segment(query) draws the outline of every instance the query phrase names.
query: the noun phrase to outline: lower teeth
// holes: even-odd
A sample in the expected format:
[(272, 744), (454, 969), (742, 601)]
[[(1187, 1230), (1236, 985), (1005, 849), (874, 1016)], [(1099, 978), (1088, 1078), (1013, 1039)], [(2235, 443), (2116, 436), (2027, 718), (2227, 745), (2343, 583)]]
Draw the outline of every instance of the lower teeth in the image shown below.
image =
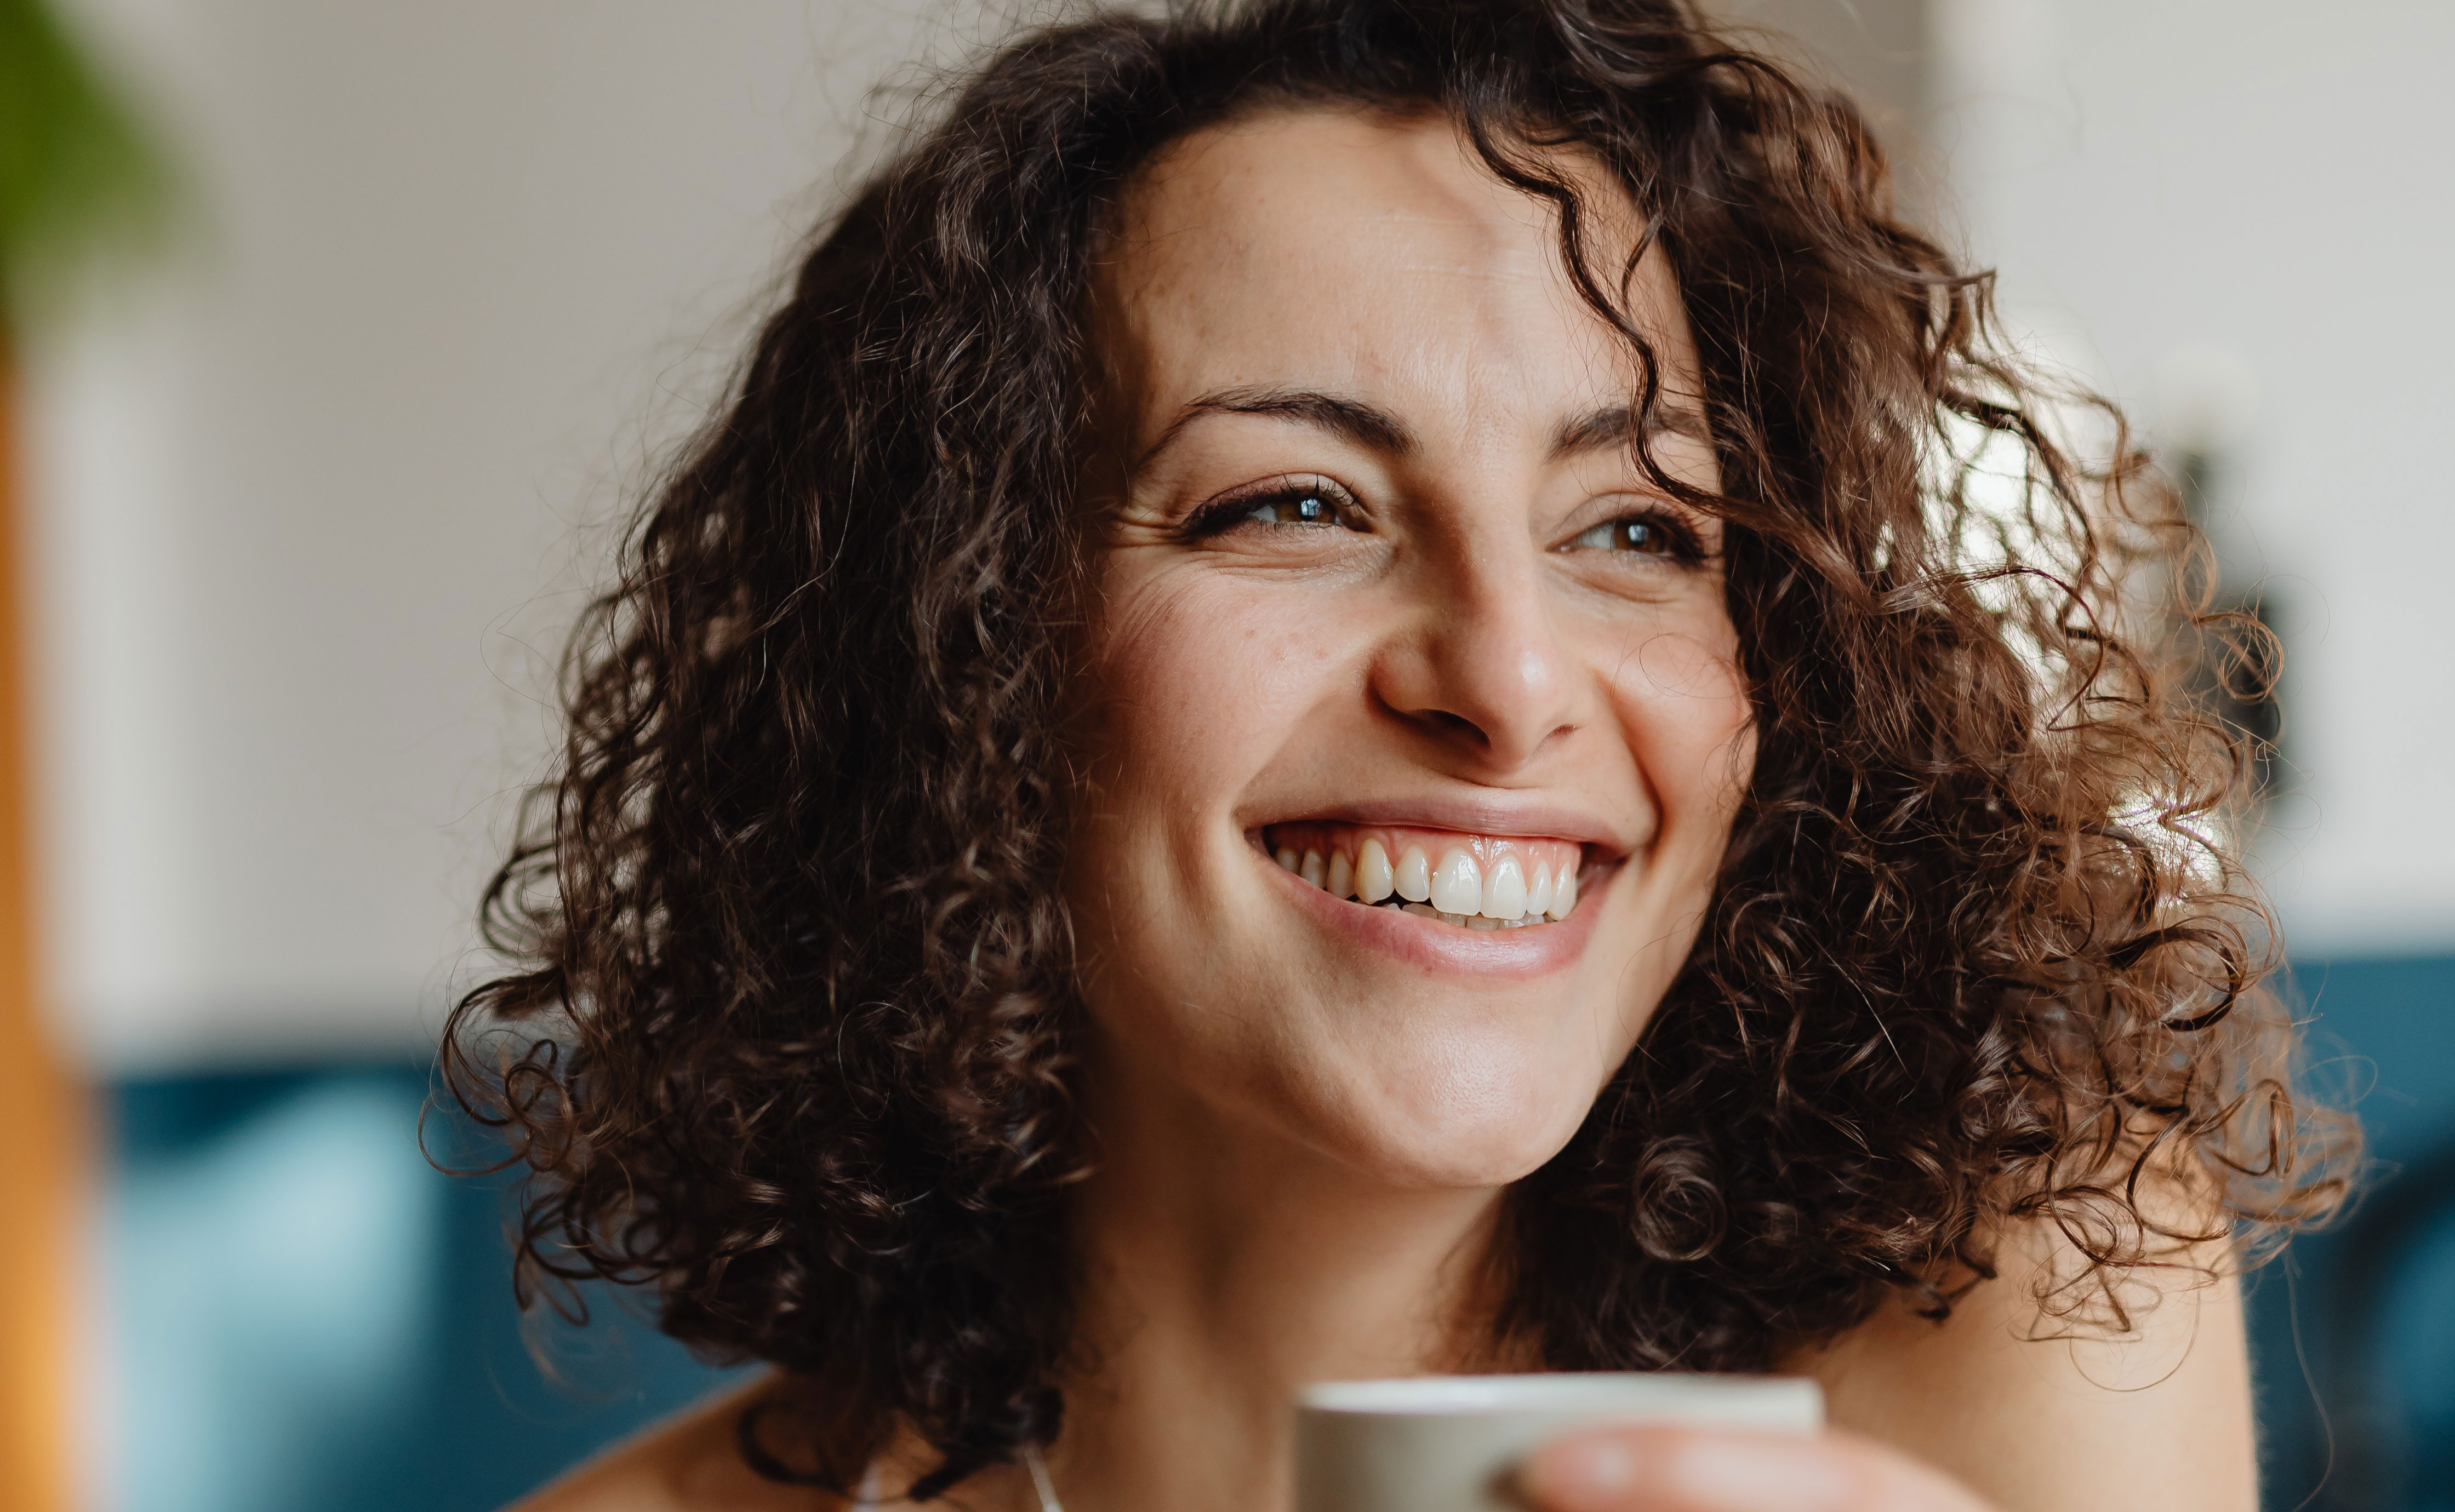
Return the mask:
[(1523, 928), (1543, 920), (1528, 917), (1512, 920), (1502, 920), (1442, 912), (1424, 902), (1403, 902), (1394, 899), (1371, 906), (1401, 910), (1420, 917), (1435, 918), (1451, 926), (1486, 930)]

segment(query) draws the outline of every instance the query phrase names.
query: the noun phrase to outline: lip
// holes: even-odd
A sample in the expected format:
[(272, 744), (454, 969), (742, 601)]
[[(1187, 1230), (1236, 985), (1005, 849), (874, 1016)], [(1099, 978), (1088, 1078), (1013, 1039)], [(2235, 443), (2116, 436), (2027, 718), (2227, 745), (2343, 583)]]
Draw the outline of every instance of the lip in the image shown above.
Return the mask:
[[(1337, 898), (1283, 869), (1256, 847), (1251, 849), (1258, 865), (1325, 927), (1362, 945), (1429, 972), (1468, 975), (1503, 979), (1532, 979), (1558, 973), (1578, 961), (1591, 940), (1605, 891), (1619, 870), (1619, 859), (1590, 861), (1580, 874), (1580, 900), (1565, 920), (1515, 930), (1470, 930), (1393, 909)], [(1539, 837), (1572, 838), (1556, 831), (1542, 831)], [(1405, 812), (1420, 817), (1426, 811), (1418, 805)], [(1353, 822), (1390, 822), (1367, 818)]]
[(1589, 812), (1550, 801), (1528, 801), (1497, 796), (1437, 796), (1380, 800), (1365, 799), (1305, 812), (1277, 814), (1244, 827), (1253, 840), (1272, 825), (1311, 822), (1384, 825), (1449, 831), (1464, 835), (1572, 842), (1585, 847), (1589, 865), (1615, 866), (1652, 838), (1652, 825), (1641, 835), (1620, 831)]

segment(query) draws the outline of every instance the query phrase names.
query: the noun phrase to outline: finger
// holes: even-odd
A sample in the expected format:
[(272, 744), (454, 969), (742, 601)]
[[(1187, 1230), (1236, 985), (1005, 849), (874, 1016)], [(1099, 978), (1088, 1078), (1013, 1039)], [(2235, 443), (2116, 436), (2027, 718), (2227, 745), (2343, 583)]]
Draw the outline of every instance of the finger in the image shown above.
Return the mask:
[(1541, 1512), (1985, 1512), (1982, 1503), (1946, 1476), (1889, 1447), (1848, 1435), (1801, 1436), (1725, 1432), (1681, 1427), (1642, 1427), (1593, 1431), (1553, 1441), (1530, 1460), (1519, 1480), (1524, 1495)]

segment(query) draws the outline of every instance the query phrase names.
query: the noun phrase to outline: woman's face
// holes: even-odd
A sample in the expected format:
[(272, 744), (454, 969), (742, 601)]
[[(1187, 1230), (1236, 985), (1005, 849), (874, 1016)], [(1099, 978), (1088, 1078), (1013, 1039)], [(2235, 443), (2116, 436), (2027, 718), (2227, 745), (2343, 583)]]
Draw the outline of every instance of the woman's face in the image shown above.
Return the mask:
[[(1139, 176), (1120, 211), (1097, 306), (1116, 476), (1094, 481), (1103, 514), (1090, 690), (1097, 747), (1066, 879), (1097, 1034), (1092, 1115), (1119, 1118), (1121, 1099), (1276, 1137), (1404, 1185), (1491, 1186), (1527, 1174), (1563, 1145), (1650, 1016), (1693, 941), (1754, 755), (1723, 593), (1717, 526), (1652, 489), (1632, 452), (1633, 356), (1571, 288), (1549, 211), (1476, 167), (1448, 124), (1286, 111), (1189, 136)], [(1631, 312), (1664, 361), (1670, 412), (1652, 447), (1673, 476), (1714, 489), (1691, 341), (1668, 271), (1649, 257)], [(1633, 214), (1617, 190), (1588, 180), (1605, 220), (1593, 261), (1616, 269)]]

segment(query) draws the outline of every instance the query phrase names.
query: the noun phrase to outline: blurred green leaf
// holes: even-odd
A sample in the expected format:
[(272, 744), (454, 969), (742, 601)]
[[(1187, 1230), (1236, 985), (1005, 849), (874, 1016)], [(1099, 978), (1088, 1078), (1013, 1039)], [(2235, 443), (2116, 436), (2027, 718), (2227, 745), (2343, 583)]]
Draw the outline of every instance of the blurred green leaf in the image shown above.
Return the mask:
[(32, 282), (61, 272), (93, 252), (145, 238), (159, 228), (168, 197), (169, 178), (152, 144), (43, 0), (0, 0), (0, 319), (11, 306), (21, 312)]

